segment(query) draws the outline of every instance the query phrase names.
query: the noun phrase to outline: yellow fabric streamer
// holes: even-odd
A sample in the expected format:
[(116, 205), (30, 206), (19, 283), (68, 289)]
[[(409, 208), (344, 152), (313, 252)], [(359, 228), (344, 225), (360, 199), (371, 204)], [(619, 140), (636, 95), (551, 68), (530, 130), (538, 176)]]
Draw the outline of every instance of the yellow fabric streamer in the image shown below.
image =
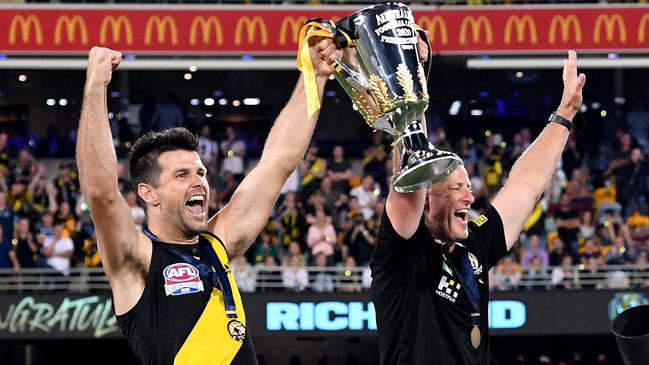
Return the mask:
[(303, 74), (305, 91), (307, 98), (307, 108), (309, 118), (320, 109), (320, 103), (316, 80), (315, 73), (311, 59), (309, 47), (309, 39), (313, 37), (318, 37), (333, 38), (333, 33), (318, 22), (310, 22), (302, 26), (299, 37), (299, 44), (297, 62), (297, 67)]

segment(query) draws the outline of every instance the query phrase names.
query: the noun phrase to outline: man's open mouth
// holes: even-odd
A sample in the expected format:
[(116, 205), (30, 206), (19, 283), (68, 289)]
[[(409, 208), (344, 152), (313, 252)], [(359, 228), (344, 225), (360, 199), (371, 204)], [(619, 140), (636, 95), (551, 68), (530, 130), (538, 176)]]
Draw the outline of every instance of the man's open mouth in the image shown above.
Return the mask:
[(185, 204), (188, 211), (193, 215), (200, 216), (205, 214), (204, 203), (205, 205), (205, 195), (197, 194), (192, 196), (187, 200)]

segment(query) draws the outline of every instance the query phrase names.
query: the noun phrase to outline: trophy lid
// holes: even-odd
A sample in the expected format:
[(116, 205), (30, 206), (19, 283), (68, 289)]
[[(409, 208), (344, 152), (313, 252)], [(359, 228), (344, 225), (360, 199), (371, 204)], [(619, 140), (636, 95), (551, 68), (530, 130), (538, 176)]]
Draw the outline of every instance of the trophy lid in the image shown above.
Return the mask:
[[(363, 23), (363, 20), (371, 16), (381, 14), (391, 10), (397, 10), (401, 9), (410, 12), (410, 8), (405, 4), (397, 2), (386, 2), (388, 3), (383, 3), (372, 5), (357, 11), (340, 20), (336, 23), (336, 27), (347, 33), (348, 36), (353, 39), (358, 39), (357, 26)], [(370, 22), (376, 23), (376, 19), (370, 19)]]

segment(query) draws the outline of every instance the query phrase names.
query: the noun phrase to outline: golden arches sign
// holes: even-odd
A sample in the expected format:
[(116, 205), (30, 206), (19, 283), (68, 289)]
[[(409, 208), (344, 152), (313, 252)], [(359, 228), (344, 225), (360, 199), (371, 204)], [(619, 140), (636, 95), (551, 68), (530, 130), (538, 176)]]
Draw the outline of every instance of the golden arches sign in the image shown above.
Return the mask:
[(580, 44), (582, 40), (581, 26), (578, 18), (574, 15), (563, 16), (561, 15), (555, 15), (552, 19), (550, 24), (548, 36), (549, 42), (550, 44), (554, 44), (556, 42), (556, 38), (557, 26), (561, 31), (561, 41), (565, 43), (570, 40), (570, 26), (572, 26), (573, 33), (575, 34), (575, 43)]
[(486, 35), (486, 40), (487, 44), (493, 44), (493, 33), (491, 24), (487, 17), (482, 15), (477, 17), (469, 16), (465, 16), (461, 24), (460, 29), (459, 40), (460, 44), (466, 44), (467, 42), (466, 38), (467, 28), (470, 27), (472, 35), (472, 41), (475, 43), (481, 40), (481, 31), (484, 27)]
[(256, 16), (252, 17), (252, 19), (247, 16), (241, 16), (237, 22), (235, 29), (235, 36), (234, 41), (236, 46), (241, 45), (242, 41), (242, 34), (244, 29), (246, 30), (248, 43), (254, 43), (256, 40), (257, 29), (259, 29), (260, 36), (262, 45), (268, 45), (268, 31), (265, 22), (261, 16)]
[(150, 45), (152, 42), (152, 33), (155, 28), (157, 35), (157, 41), (161, 44), (166, 42), (166, 38), (167, 28), (171, 29), (170, 30), (171, 38), (171, 42), (174, 46), (178, 44), (178, 29), (175, 20), (170, 16), (163, 16), (161, 19), (158, 15), (153, 15), (148, 19), (145, 30), (145, 44)]
[(212, 28), (214, 29), (215, 41), (216, 45), (222, 45), (224, 41), (223, 38), (223, 29), (220, 21), (218, 17), (214, 16), (210, 16), (206, 18), (202, 16), (196, 16), (192, 22), (190, 30), (189, 43), (194, 46), (197, 42), (197, 34), (199, 27), (201, 31), (202, 39), (203, 44), (209, 44), (211, 41), (211, 32)]
[(620, 35), (618, 40), (622, 43), (626, 43), (626, 33), (624, 21), (619, 14), (614, 14), (610, 16), (606, 14), (602, 14), (597, 17), (594, 28), (594, 36), (593, 41), (596, 43), (600, 43), (601, 39), (601, 29), (603, 25), (606, 33), (606, 41), (611, 42), (615, 33), (614, 29), (616, 25)]
[(441, 16), (436, 15), (431, 18), (424, 16), (420, 18), (418, 23), (423, 29), (427, 29), (429, 32), (429, 39), (432, 44), (436, 41), (437, 30), (439, 30), (441, 44), (448, 44), (448, 35), (447, 26), (444, 20)]
[(9, 29), (8, 38), (9, 36), (9, 44), (12, 45), (16, 43), (16, 31), (19, 26), (21, 30), (21, 39), (23, 43), (30, 42), (30, 29), (34, 28), (35, 36), (35, 43), (39, 45), (43, 43), (43, 31), (39, 19), (35, 15), (31, 15), (24, 17), (21, 15), (16, 15), (12, 20)]
[(130, 20), (127, 16), (121, 15), (116, 17), (109, 15), (103, 18), (100, 28), (100, 32), (99, 36), (101, 44), (106, 44), (107, 38), (107, 33), (109, 28), (111, 30), (112, 40), (113, 44), (121, 41), (121, 37), (122, 29), (124, 29), (126, 42), (130, 46), (133, 42), (133, 31)]
[(73, 43), (76, 39), (76, 30), (78, 27), (80, 34), (80, 43), (84, 45), (88, 43), (88, 32), (86, 24), (83, 18), (78, 15), (71, 16), (65, 15), (61, 15), (57, 20), (54, 33), (54, 43), (57, 45), (61, 44), (62, 40), (62, 33), (65, 29), (67, 37), (67, 43)]
[(521, 44), (525, 38), (525, 30), (529, 28), (530, 38), (530, 42), (535, 45), (538, 41), (538, 37), (536, 25), (534, 21), (531, 16), (527, 15), (520, 17), (516, 15), (511, 15), (508, 19), (506, 23), (504, 33), (505, 31), (504, 40), (505, 44), (511, 44), (512, 32), (515, 31), (516, 33), (516, 41)]
[(282, 22), (280, 27), (279, 44), (284, 46), (287, 42), (287, 33), (290, 29), (292, 38), (291, 39), (292, 44), (297, 44), (300, 30), (307, 20), (308, 20), (306, 16), (300, 16), (296, 18), (292, 16), (286, 16)]

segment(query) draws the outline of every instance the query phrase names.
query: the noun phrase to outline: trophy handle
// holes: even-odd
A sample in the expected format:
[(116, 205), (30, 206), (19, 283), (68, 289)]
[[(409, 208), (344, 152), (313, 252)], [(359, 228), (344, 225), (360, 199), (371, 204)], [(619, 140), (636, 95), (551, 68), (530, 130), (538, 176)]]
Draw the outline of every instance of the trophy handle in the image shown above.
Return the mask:
[(432, 62), (431, 63), (432, 57), (432, 48), (429, 37), (426, 34), (423, 28), (422, 29), (419, 25), (415, 24), (416, 30), (419, 36), (422, 40), (424, 40), (428, 47), (429, 52), (428, 53), (428, 59), (422, 63), (425, 70), (426, 81), (427, 80), (430, 73)]

